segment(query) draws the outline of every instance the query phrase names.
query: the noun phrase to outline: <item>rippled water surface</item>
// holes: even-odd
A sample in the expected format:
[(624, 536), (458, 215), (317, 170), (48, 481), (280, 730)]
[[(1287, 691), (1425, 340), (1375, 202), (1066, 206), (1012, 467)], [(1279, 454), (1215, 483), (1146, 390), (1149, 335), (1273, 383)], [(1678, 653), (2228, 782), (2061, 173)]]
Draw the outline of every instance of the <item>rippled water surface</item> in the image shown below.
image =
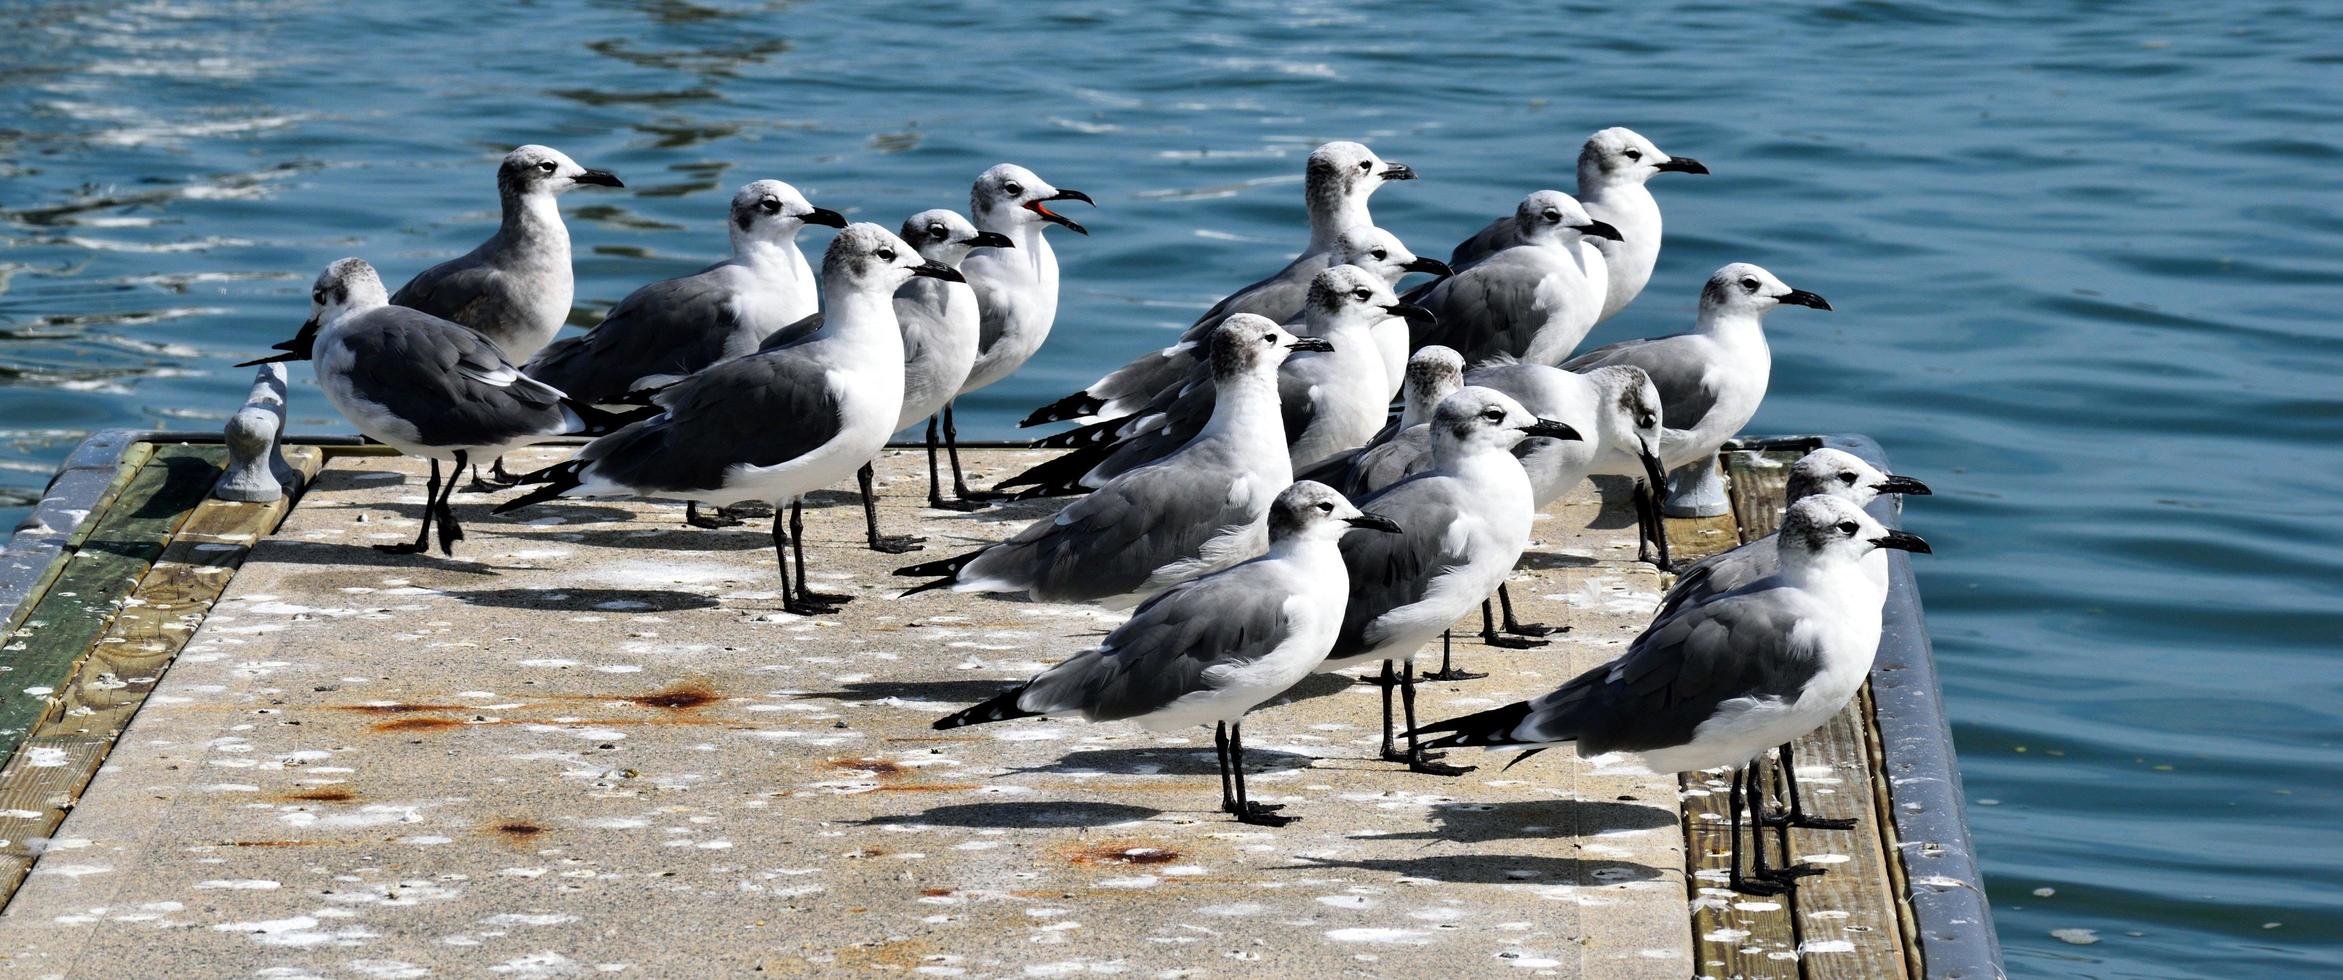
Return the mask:
[[(1057, 238), (1068, 282), (1056, 335), (1026, 372), (963, 403), (963, 425), (999, 437), (1022, 412), (1163, 338), (1228, 289), (1276, 267), (1300, 241), (1299, 162), (1318, 141), (1357, 138), (1424, 174), (1376, 196), (1378, 222), (1434, 256), (1532, 188), (1569, 185), (1577, 143), (1598, 127), (1627, 124), (1716, 173), (1658, 178), (1669, 236), (1650, 290), (1595, 341), (1684, 328), (1704, 273), (1729, 260), (1756, 261), (1840, 308), (1775, 315), (1776, 376), (1757, 431), (1864, 431), (1940, 492), (1907, 513), (1939, 551), (1919, 565), (1990, 887), (2013, 971), (2040, 975), (2183, 976), (2314, 972), (2343, 960), (2342, 708), (2343, 488), (2343, 287), (2343, 10), (2329, 4), (1645, 4), (1633, 11), (1490, 2), (1436, 17), (1344, 4), (1091, 3), (1052, 15), (1035, 5), (404, 4), (180, 3), (6, 5), (0, 43), (0, 517), (13, 522), (79, 436), (107, 425), (215, 429), (249, 376), (226, 365), (262, 353), (305, 317), (305, 283), (330, 258), (366, 256), (393, 282), (476, 243), (494, 223), (493, 160), (517, 142), (547, 142), (630, 183), (565, 199), (578, 254), (580, 323), (643, 282), (688, 271), (720, 254), (727, 192), (754, 177), (789, 179), (818, 204), (891, 225), (918, 208), (964, 205), (971, 176), (1008, 159), (1098, 197), (1091, 239)], [(295, 392), (302, 430), (338, 429), (313, 393)]]

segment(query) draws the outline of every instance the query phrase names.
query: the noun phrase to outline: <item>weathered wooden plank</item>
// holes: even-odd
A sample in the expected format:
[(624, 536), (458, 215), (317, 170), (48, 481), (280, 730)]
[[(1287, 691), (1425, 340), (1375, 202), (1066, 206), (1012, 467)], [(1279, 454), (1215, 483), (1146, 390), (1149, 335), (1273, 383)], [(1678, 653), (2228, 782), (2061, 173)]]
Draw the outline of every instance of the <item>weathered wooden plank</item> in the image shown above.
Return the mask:
[(1867, 691), (1821, 729), (1798, 741), (1794, 748), (1804, 803), (1811, 816), (1857, 819), (1857, 827), (1847, 831), (1796, 829), (1790, 831), (1794, 858), (1819, 864), (1827, 873), (1802, 880), (1794, 900), (1802, 967), (1807, 978), (1885, 978), (1905, 976), (1906, 960), (1897, 910), (1899, 904), (1890, 878), (1871, 776), (1879, 767), (1864, 730), (1871, 710)]
[(1789, 451), (1735, 451), (1725, 454), (1724, 465), (1734, 491), (1732, 499), (1742, 541), (1752, 541), (1772, 533), (1778, 527), (1786, 495), (1785, 488), (1789, 467), (1801, 454)]
[(65, 817), (89, 772), (93, 771), (104, 753), (107, 740), (83, 737), (31, 739), (13, 760), (0, 769), (0, 910), (14, 893), (40, 855), (41, 845)]
[(0, 552), (0, 637), (14, 630), (48, 588), (64, 564), (58, 557), (69, 553), (68, 546), (103, 515), (152, 452), (152, 445), (140, 443), (127, 447), (112, 465), (109, 481), (76, 517), (74, 481), (106, 471), (91, 467), (66, 469), (44, 492), (43, 502)]
[(164, 549), (166, 541), (209, 488), (225, 455), (220, 447), (165, 446), (158, 449), (82, 541), (42, 597), (0, 647), (0, 757), (10, 757), (48, 706), (49, 698), (112, 619), (124, 599)]
[[(1794, 978), (1798, 977), (1796, 922), (1786, 897), (1747, 896), (1734, 892), (1728, 885), (1732, 839), (1729, 820), (1730, 776), (1689, 773), (1682, 777), (1681, 791), (1687, 841), (1686, 853), (1697, 976), (1727, 978)], [(1741, 843), (1746, 848), (1751, 832), (1765, 833), (1769, 854), (1779, 853), (1779, 833), (1748, 827), (1744, 821)]]

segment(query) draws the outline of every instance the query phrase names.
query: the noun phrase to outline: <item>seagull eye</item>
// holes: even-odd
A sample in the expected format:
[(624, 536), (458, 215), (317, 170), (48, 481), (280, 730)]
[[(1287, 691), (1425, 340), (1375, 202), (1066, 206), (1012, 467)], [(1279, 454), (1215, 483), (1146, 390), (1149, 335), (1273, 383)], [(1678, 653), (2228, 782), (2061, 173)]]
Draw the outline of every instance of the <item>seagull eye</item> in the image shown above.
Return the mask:
[(1362, 288), (1353, 291), (1353, 296), (1357, 299), (1363, 301), (1371, 299), (1372, 295), (1371, 291)]
[(547, 174), (555, 173), (558, 169), (558, 165), (550, 160), (539, 164), (538, 169)]
[(1842, 521), (1836, 527), (1844, 534), (1851, 536), (1855, 534), (1860, 530), (1860, 526), (1856, 522), (1850, 521)]
[(1334, 510), (1334, 505), (1330, 502), (1322, 501), (1316, 505), (1319, 510), (1323, 512), (1330, 513)]
[(326, 302), (326, 293), (322, 290), (315, 290), (312, 294), (312, 298), (314, 303), (322, 304)]
[(896, 257), (895, 251), (890, 247), (882, 247), (875, 252), (878, 258), (887, 261), (893, 261)]
[(1647, 412), (1638, 416), (1637, 423), (1638, 428), (1651, 428), (1657, 424), (1658, 420), (1655, 414)]
[(1013, 196), (1021, 196), (1024, 191), (1020, 183), (1011, 180), (1003, 185), (1004, 192)]
[(1740, 280), (1739, 284), (1743, 289), (1754, 292), (1759, 288), (1759, 282), (1751, 278), (1744, 278)]
[(928, 233), (931, 238), (939, 242), (945, 240), (948, 236), (948, 231), (945, 226), (938, 224), (932, 224), (928, 229)]
[(778, 199), (769, 197), (760, 201), (759, 208), (766, 213), (771, 214), (777, 214), (780, 210), (782, 205)]
[(1502, 408), (1493, 406), (1482, 412), (1482, 417), (1492, 422), (1501, 421), (1504, 419), (1506, 413)]
[(1638, 161), (1642, 158), (1642, 154), (1639, 149), (1629, 148), (1624, 151), (1623, 155), (1630, 161)]
[(1388, 254), (1386, 250), (1378, 249), (1370, 252), (1370, 255), (1377, 260), (1384, 260), (1388, 258)]
[(1563, 217), (1557, 209), (1548, 208), (1543, 213), (1544, 219), (1550, 223), (1559, 223)]
[(1274, 334), (1265, 334), (1261, 336), (1262, 343), (1273, 343), (1275, 339)]
[(1361, 172), (1371, 172), (1373, 168), (1372, 161), (1361, 161), (1358, 165)]
[(1857, 480), (1857, 475), (1852, 472), (1841, 472), (1838, 477), (1839, 481), (1843, 484), (1851, 486), (1855, 484)]

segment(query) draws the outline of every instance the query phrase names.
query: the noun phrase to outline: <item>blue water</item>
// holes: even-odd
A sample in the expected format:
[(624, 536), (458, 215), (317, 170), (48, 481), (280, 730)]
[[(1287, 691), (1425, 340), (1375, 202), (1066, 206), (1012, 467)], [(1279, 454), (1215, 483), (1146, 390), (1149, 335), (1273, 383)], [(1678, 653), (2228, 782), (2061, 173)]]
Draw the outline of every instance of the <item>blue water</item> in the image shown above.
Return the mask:
[[(719, 254), (728, 189), (760, 176), (792, 180), (816, 203), (891, 225), (915, 209), (963, 205), (972, 175), (1005, 158), (1098, 197), (1091, 239), (1056, 236), (1068, 282), (1055, 336), (1024, 374), (962, 403), (963, 424), (982, 436), (1149, 345), (1299, 244), (1299, 161), (1320, 140), (1357, 138), (1424, 174), (1376, 196), (1378, 222), (1434, 256), (1536, 187), (1569, 187), (1576, 144), (1597, 127), (1628, 124), (1716, 175), (1658, 177), (1669, 237), (1650, 291), (1589, 342), (1684, 328), (1701, 278), (1724, 261), (1754, 260), (1840, 308), (1775, 314), (1775, 386), (1754, 430), (1869, 432), (1940, 494), (1912, 504), (1907, 519), (1939, 548), (1919, 565), (1994, 906), (2013, 971), (2062, 977), (2309, 973), (2343, 962), (2342, 712), (2343, 446), (2343, 9), (2331, 4), (1645, 4), (1634, 10), (1491, 2), (1436, 15), (1341, 4), (1092, 3), (1052, 15), (1033, 6), (666, 3), (590, 5), (178, 2), (0, 6), (0, 305), (0, 519), (13, 522), (78, 437), (101, 426), (214, 429), (249, 377), (225, 365), (263, 352), (304, 319), (306, 282), (330, 258), (366, 256), (393, 282), (477, 242), (493, 222), (492, 161), (511, 144), (542, 141), (626, 177), (629, 189), (569, 196), (583, 323), (639, 283), (689, 270)], [(295, 392), (299, 429), (336, 429), (313, 393)], [(2095, 944), (2062, 942), (2052, 930), (2094, 930)]]

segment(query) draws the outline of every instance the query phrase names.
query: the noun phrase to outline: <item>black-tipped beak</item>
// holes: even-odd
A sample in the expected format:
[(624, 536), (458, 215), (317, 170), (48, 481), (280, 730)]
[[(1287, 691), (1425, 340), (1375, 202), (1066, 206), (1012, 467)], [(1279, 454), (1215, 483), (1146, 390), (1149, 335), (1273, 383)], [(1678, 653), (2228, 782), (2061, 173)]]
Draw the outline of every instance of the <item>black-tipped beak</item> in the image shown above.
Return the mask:
[(1574, 227), (1584, 236), (1591, 237), (1603, 238), (1615, 241), (1623, 241), (1621, 234), (1614, 226), (1606, 222), (1590, 219), (1588, 222)]
[(932, 278), (950, 282), (967, 282), (959, 271), (933, 261), (927, 261), (912, 267), (911, 271), (914, 276)]
[(1646, 447), (1639, 454), (1639, 460), (1644, 470), (1648, 486), (1656, 493), (1666, 486), (1666, 474), (1660, 459)]
[(1710, 174), (1710, 170), (1701, 162), (1694, 158), (1678, 156), (1658, 164), (1655, 169), (1662, 172), (1674, 172), (1705, 175)]
[(1384, 307), (1384, 311), (1392, 315), (1404, 317), (1411, 329), (1411, 334), (1419, 335), (1423, 332), (1437, 326), (1437, 319), (1431, 311), (1418, 305), (1407, 303), (1395, 303)]
[(1915, 495), (1931, 495), (1932, 491), (1927, 485), (1916, 479), (1899, 475), (1890, 475), (1872, 487), (1875, 491), (1884, 494)]
[(1804, 290), (1794, 289), (1779, 298), (1779, 302), (1785, 305), (1797, 305), (1830, 312), (1835, 309), (1820, 295)]
[(818, 225), (842, 229), (847, 226), (847, 218), (841, 213), (831, 209), (816, 207), (807, 212), (802, 218), (803, 223), (810, 225)]
[(1087, 195), (1082, 192), (1068, 189), (1061, 189), (1049, 197), (1026, 202), (1022, 205), (1049, 222), (1064, 226), (1077, 233), (1087, 236), (1087, 229), (1078, 223), (1047, 208), (1045, 202), (1057, 200), (1078, 200), (1096, 207), (1095, 202)]
[(1548, 438), (1566, 441), (1583, 441), (1583, 436), (1571, 426), (1551, 419), (1539, 418), (1532, 424), (1523, 428), (1524, 436), (1528, 438)]
[(1402, 529), (1398, 524), (1386, 518), (1372, 514), (1363, 514), (1357, 517), (1345, 519), (1345, 523), (1352, 527), (1357, 528), (1374, 530), (1386, 533), (1399, 533)]
[(1926, 541), (1914, 534), (1894, 528), (1881, 537), (1871, 540), (1877, 548), (1902, 550), (1918, 554), (1932, 554), (1932, 549)]
[(234, 367), (246, 367), (264, 364), (310, 359), (313, 355), (313, 347), (320, 325), (314, 318), (305, 322), (293, 338), (273, 345), (272, 349), (286, 352), (279, 355), (238, 363)]
[(1385, 180), (1415, 180), (1419, 175), (1408, 165), (1386, 161), (1386, 168), (1378, 174)]
[(574, 178), (575, 183), (620, 188), (625, 186), (619, 177), (613, 173), (605, 170), (588, 169)]
[(1004, 234), (988, 231), (979, 233), (958, 243), (974, 247), (1007, 248), (1014, 248), (1014, 241)]
[(1330, 352), (1335, 349), (1329, 340), (1316, 337), (1298, 337), (1286, 346), (1288, 350), (1297, 351), (1324, 352)]
[(1443, 278), (1451, 276), (1455, 273), (1450, 266), (1439, 260), (1428, 257), (1419, 257), (1401, 266), (1405, 271), (1426, 273)]

